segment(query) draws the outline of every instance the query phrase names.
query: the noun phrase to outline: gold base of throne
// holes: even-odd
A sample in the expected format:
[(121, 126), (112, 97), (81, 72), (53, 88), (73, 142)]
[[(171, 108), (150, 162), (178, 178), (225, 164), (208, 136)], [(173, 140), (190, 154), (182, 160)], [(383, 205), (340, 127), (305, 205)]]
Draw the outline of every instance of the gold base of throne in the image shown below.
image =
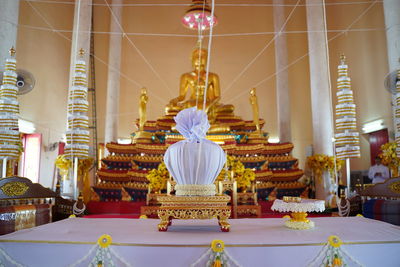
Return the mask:
[(162, 204), (158, 211), (158, 215), (161, 221), (158, 225), (158, 231), (168, 231), (168, 226), (172, 224), (172, 219), (188, 220), (189, 219), (210, 219), (217, 218), (222, 232), (229, 232), (230, 225), (227, 221), (231, 213), (231, 207), (227, 205), (230, 201), (230, 196), (225, 195), (207, 196), (179, 196), (169, 195), (167, 196), (160, 196), (156, 199)]

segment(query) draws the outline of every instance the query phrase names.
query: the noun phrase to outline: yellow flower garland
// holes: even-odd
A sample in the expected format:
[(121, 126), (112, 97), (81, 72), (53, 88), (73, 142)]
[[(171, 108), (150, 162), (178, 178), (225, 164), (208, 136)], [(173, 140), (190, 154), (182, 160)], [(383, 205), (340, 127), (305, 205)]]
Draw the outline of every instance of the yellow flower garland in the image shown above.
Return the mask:
[(330, 237), (329, 235), (328, 241), (329, 245), (335, 248), (336, 248), (340, 247), (343, 243), (341, 239), (338, 236), (332, 235)]
[(381, 148), (382, 153), (378, 154), (382, 160), (382, 164), (386, 166), (391, 169), (393, 178), (398, 176), (398, 170), (400, 163), (400, 158), (397, 157), (396, 152), (396, 148), (397, 144), (394, 142), (389, 142), (387, 143), (382, 145)]
[(213, 251), (213, 252), (217, 253), (215, 252), (222, 253), (220, 252), (224, 251), (224, 242), (221, 240), (213, 240), (211, 244), (211, 247)]
[(307, 157), (307, 165), (314, 173), (317, 178), (321, 178), (324, 171), (329, 171), (332, 177), (333, 175), (334, 177), (335, 167), (336, 164), (336, 171), (340, 171), (343, 165), (343, 160), (340, 160), (333, 156), (330, 156), (322, 154), (315, 154), (315, 155)]
[(251, 182), (255, 180), (255, 175), (254, 171), (248, 168), (245, 168), (242, 162), (235, 157), (233, 156), (228, 156), (227, 163), (227, 169), (223, 168), (217, 178), (216, 181), (222, 181), (226, 179), (224, 178), (228, 178), (228, 180), (232, 180), (232, 179), (236, 180), (238, 189), (245, 190), (249, 187), (251, 186)]
[(168, 179), (169, 179), (169, 173), (164, 162), (162, 162), (158, 167), (157, 169), (152, 169), (148, 174), (146, 177), (149, 182), (150, 182), (149, 187), (150, 188), (152, 192), (158, 192), (166, 188), (166, 184)]
[(103, 248), (107, 248), (112, 242), (112, 239), (110, 235), (104, 234), (101, 236), (100, 237), (97, 242), (99, 246)]

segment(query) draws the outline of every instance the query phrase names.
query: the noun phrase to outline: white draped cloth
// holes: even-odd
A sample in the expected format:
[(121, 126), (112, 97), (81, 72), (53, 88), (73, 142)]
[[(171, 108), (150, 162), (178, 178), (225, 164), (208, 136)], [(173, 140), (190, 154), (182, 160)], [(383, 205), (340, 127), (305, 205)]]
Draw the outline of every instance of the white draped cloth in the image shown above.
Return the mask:
[(174, 118), (176, 123), (176, 128), (186, 139), (178, 142), (170, 146), (167, 150), (164, 156), (164, 161), (168, 170), (176, 181), (178, 185), (208, 185), (212, 184), (224, 166), (226, 159), (223, 149), (217, 144), (206, 139), (206, 134), (210, 126), (206, 113), (194, 107), (183, 110)]
[[(344, 243), (343, 248), (355, 259), (363, 265), (370, 267), (398, 267), (400, 260), (400, 227), (380, 221), (359, 217), (327, 217), (325, 218), (313, 218), (316, 224), (315, 228), (301, 231), (290, 229), (284, 226), (284, 219), (231, 219), (231, 232), (225, 233), (220, 231), (217, 220), (173, 220), (168, 232), (158, 232), (157, 227), (159, 220), (151, 219), (96, 219), (72, 218), (57, 222), (0, 236), (0, 249), (17, 262), (24, 266), (35, 267), (48, 267), (68, 266), (82, 259), (96, 243), (98, 238), (104, 234), (111, 235), (113, 244), (109, 247), (118, 255), (132, 266), (142, 266), (185, 267), (189, 266), (208, 250), (213, 239), (224, 240), (226, 250), (239, 265), (244, 267), (285, 266), (306, 266), (320, 251), (330, 235), (337, 235)], [(12, 266), (4, 256), (0, 254), (0, 262), (4, 262), (6, 266)], [(77, 266), (87, 267), (93, 255)], [(207, 257), (198, 266), (206, 266)], [(113, 258), (117, 266), (123, 266), (117, 259)], [(357, 265), (349, 264), (349, 267)]]

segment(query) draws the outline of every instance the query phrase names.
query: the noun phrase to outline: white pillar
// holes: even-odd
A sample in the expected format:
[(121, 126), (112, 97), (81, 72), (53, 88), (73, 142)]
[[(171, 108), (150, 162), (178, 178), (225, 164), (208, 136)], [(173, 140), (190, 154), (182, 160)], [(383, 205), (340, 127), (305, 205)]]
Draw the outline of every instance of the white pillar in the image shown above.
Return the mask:
[(79, 51), (82, 47), (85, 51), (84, 59), (89, 67), (90, 66), (89, 62), (90, 48), (90, 32), (91, 28), (92, 8), (92, 0), (76, 0), (75, 4), (74, 17), (73, 33), (72, 40), (71, 52), (70, 63), (70, 67), (69, 86), (71, 86), (73, 79), (75, 62), (78, 57)]
[[(400, 67), (400, 0), (384, 0), (383, 3), (384, 10), (386, 31), (387, 49), (387, 53), (389, 68), (389, 72), (397, 71)], [(395, 110), (396, 96), (394, 95), (392, 96), (393, 110), (393, 120), (395, 120)], [(396, 123), (394, 123), (394, 128), (396, 132)]]
[[(306, 0), (308, 38), (309, 54), (310, 76), (311, 94), (312, 110), (313, 140), (314, 152), (318, 154), (324, 154), (332, 156), (334, 151), (332, 142), (333, 136), (332, 110), (330, 90), (329, 64), (327, 54), (328, 52), (327, 35), (326, 31), (323, 0)], [(329, 194), (330, 184), (329, 174), (324, 174), (322, 181), (316, 181), (316, 197), (319, 199), (326, 199)]]
[[(71, 88), (73, 82), (74, 74), (75, 62), (79, 56), (79, 51), (81, 48), (85, 50), (84, 59), (89, 67), (90, 41), (91, 20), (92, 16), (92, 0), (76, 0), (75, 2), (73, 30), (71, 48), (69, 81), (68, 88)], [(71, 194), (74, 199), (77, 199), (78, 190), (77, 189), (77, 185), (74, 181), (74, 172), (70, 172), (70, 179), (63, 181), (64, 194)], [(76, 164), (76, 159), (73, 159), (74, 166), (72, 169), (73, 171)]]
[[(286, 34), (279, 34), (275, 39), (275, 68), (277, 72), (276, 75), (276, 90), (277, 100), (278, 130), (279, 138), (280, 142), (291, 142), (291, 127), (290, 104), (290, 94), (288, 74), (288, 69), (284, 69), (288, 66), (287, 53)], [(273, 3), (274, 28), (275, 32), (285, 31), (285, 28), (282, 28), (285, 22), (285, 10), (281, 0), (274, 0)]]
[[(1, 63), (0, 71), (4, 68), (5, 59), (9, 57), (9, 50), (13, 45), (16, 49), (18, 19), (19, 15), (19, 1), (0, 0), (0, 65)], [(18, 56), (18, 49), (17, 54)]]
[(113, 141), (117, 141), (118, 135), (119, 109), (120, 83), (121, 46), (122, 34), (120, 25), (122, 25), (122, 7), (121, 9), (122, 0), (113, 0), (112, 12), (110, 15), (110, 32), (121, 33), (119, 34), (114, 34), (110, 35), (109, 44), (108, 68), (107, 87), (106, 109), (105, 124), (105, 143)]

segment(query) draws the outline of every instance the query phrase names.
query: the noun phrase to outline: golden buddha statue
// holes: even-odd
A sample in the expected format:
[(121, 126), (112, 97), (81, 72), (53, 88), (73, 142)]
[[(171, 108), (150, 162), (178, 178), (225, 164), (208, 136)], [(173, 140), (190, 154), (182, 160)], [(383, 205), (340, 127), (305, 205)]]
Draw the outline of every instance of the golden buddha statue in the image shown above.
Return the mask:
[(143, 87), (141, 90), (141, 93), (139, 103), (139, 131), (143, 131), (144, 129), (144, 125), (147, 119), (146, 112), (146, 107), (148, 100), (147, 89)]
[[(166, 107), (166, 115), (173, 115), (183, 109), (196, 106), (202, 110), (203, 106), (205, 90), (207, 90), (206, 99), (206, 107), (205, 109), (211, 122), (220, 114), (233, 114), (234, 109), (234, 105), (224, 105), (219, 102), (221, 95), (219, 79), (217, 74), (209, 72), (207, 86), (205, 85), (206, 81), (207, 49), (200, 49), (199, 46), (192, 52), (192, 65), (194, 69), (193, 71), (181, 75), (179, 96), (171, 100)], [(189, 89), (190, 89), (190, 94), (188, 100), (186, 96)]]

